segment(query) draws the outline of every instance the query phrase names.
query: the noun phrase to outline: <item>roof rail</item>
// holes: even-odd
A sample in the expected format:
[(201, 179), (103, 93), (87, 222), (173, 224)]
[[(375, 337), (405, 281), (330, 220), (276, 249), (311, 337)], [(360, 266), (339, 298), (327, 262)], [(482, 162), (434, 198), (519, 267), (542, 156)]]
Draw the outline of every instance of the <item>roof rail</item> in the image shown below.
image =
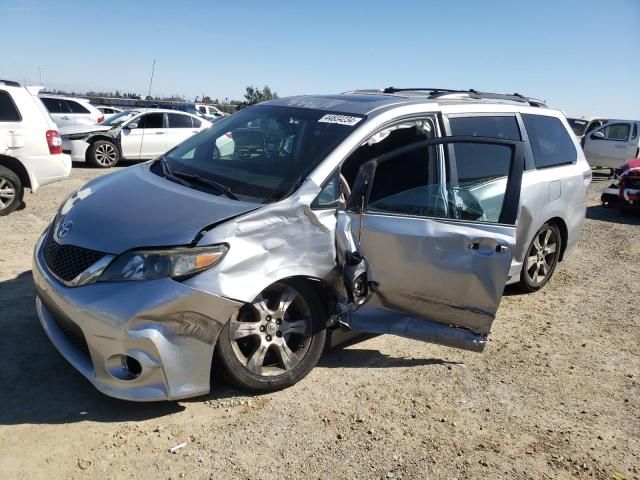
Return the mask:
[(508, 94), (503, 94), (487, 92), (481, 92), (474, 89), (465, 90), (461, 90), (434, 88), (400, 88), (388, 87), (383, 90), (383, 93), (390, 94), (415, 91), (420, 92), (428, 92), (428, 99), (434, 99), (448, 95), (457, 94), (464, 94), (473, 99), (487, 99), (504, 100), (529, 104), (530, 106), (537, 107), (546, 108), (547, 106), (543, 100), (531, 98), (518, 93)]
[(21, 86), (18, 82), (7, 80), (0, 79), (0, 84), (2, 84), (8, 86), (20, 87)]

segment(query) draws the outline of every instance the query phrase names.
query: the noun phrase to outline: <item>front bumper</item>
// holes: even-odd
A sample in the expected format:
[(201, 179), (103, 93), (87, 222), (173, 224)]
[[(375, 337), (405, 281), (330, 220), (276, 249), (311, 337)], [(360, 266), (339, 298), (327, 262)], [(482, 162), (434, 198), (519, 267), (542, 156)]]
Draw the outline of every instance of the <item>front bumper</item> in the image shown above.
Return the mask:
[(86, 158), (86, 153), (89, 147), (89, 143), (85, 142), (84, 140), (78, 139), (72, 140), (64, 139), (62, 141), (62, 146), (63, 152), (68, 154), (73, 162), (85, 162)]
[[(95, 283), (78, 287), (66, 287), (49, 272), (43, 257), (43, 235), (37, 243), (34, 254), (33, 273), (37, 293), (36, 302), (38, 316), (46, 333), (54, 345), (66, 359), (102, 393), (121, 399), (139, 401), (174, 400), (209, 393), (213, 351), (220, 329), (242, 304), (237, 302), (192, 288), (170, 279), (134, 282)], [(141, 366), (140, 375), (134, 378), (127, 378), (119, 360), (124, 355), (134, 358)]]

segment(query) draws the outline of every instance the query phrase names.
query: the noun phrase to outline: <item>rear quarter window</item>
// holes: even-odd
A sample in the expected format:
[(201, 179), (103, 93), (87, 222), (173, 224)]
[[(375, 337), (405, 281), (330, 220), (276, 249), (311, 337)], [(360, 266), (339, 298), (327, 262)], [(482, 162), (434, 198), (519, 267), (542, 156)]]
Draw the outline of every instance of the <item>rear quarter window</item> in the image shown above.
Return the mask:
[(574, 144), (566, 129), (560, 119), (550, 116), (530, 114), (521, 114), (529, 139), (533, 153), (534, 161), (536, 169), (547, 168), (575, 163), (577, 159), (577, 152)]
[(88, 114), (91, 112), (90, 111), (78, 102), (67, 100), (67, 102), (71, 111), (71, 112), (81, 114)]
[(10, 94), (6, 91), (0, 89), (0, 122), (14, 122), (21, 121), (21, 117), (20, 113), (15, 104)]

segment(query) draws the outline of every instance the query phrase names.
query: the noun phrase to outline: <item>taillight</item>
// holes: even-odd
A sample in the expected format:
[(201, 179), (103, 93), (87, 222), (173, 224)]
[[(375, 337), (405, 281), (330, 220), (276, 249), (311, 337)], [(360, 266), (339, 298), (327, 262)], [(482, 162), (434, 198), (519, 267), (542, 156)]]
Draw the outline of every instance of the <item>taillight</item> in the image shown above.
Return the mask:
[(227, 138), (231, 139), (233, 138), (232, 133), (233, 132), (228, 132), (225, 134)]
[(592, 170), (590, 169), (584, 172), (583, 173), (583, 177), (584, 183), (587, 187), (589, 185), (592, 179)]
[(46, 133), (46, 138), (49, 149), (50, 154), (62, 154), (62, 143), (60, 135), (57, 130), (48, 130)]
[(104, 116), (100, 116), (97, 121), (98, 124), (103, 122), (105, 118)]

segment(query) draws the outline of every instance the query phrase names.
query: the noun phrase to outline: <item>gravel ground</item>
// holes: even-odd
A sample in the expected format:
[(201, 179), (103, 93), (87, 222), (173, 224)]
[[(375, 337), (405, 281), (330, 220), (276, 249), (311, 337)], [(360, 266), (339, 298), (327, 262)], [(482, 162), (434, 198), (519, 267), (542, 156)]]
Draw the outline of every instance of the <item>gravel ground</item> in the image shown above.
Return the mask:
[[(599, 207), (599, 192), (607, 180), (596, 176), (590, 190), (588, 215), (579, 250), (559, 266), (550, 285), (537, 294), (521, 295), (507, 288), (489, 344), (482, 355), (383, 335), (324, 355), (319, 366), (296, 386), (270, 395), (248, 396), (217, 381), (210, 396), (175, 403), (135, 404), (111, 399), (95, 391), (52, 347), (36, 319), (31, 271), (31, 248), (66, 194), (102, 171), (75, 167), (71, 178), (26, 197), (26, 208), (0, 220), (0, 356), (0, 476), (7, 479), (68, 478), (208, 479), (235, 478), (428, 478), (432, 479), (501, 478), (569, 478), (640, 479), (640, 327), (640, 217), (629, 217)], [(184, 442), (186, 446), (173, 455), (167, 449)]]

